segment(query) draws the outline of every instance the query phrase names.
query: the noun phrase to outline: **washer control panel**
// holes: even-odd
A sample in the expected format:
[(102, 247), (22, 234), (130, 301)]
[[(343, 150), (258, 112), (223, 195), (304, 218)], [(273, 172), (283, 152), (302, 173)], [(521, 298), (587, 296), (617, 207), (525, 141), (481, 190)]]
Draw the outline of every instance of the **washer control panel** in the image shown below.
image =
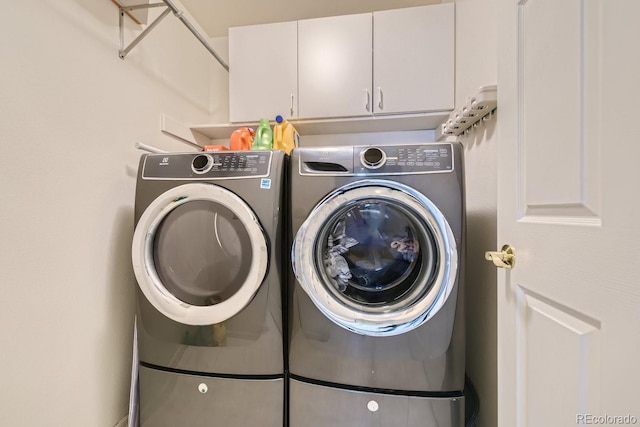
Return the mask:
[(271, 151), (237, 151), (223, 152), (213, 152), (181, 154), (150, 154), (145, 157), (142, 176), (143, 179), (207, 179), (252, 178), (270, 176)]
[(452, 144), (442, 144), (404, 145), (393, 145), (362, 147), (354, 147), (354, 173), (358, 175), (389, 174), (448, 172), (454, 170)]

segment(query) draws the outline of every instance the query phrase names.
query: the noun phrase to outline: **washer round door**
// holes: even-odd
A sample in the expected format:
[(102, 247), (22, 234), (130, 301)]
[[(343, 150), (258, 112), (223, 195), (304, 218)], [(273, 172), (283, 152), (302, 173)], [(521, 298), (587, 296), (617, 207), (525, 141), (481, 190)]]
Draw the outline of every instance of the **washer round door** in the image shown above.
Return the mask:
[(243, 200), (229, 190), (212, 184), (192, 183), (173, 188), (160, 195), (149, 205), (139, 219), (133, 236), (132, 253), (133, 267), (138, 284), (144, 295), (159, 312), (173, 320), (187, 325), (205, 325), (218, 323), (227, 320), (243, 309), (252, 299), (258, 290), (266, 274), (268, 266), (268, 251), (267, 240), (255, 214)]
[(292, 246), (292, 263), (297, 280), (319, 310), (337, 325), (363, 335), (386, 336), (401, 334), (418, 327), (437, 313), (450, 295), (456, 282), (458, 266), (458, 254), (454, 235), (442, 213), (428, 198), (406, 185), (384, 180), (368, 180), (353, 183), (337, 189), (317, 205), (297, 232)]

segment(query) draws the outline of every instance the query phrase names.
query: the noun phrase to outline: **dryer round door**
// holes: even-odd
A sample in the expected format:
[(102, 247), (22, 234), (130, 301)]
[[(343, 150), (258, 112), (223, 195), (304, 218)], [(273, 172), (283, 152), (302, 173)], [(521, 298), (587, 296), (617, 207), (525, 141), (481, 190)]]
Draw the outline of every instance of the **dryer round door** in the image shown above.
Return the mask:
[(135, 229), (132, 248), (133, 267), (138, 284), (145, 296), (158, 311), (175, 321), (190, 325), (203, 325), (219, 323), (232, 317), (244, 308), (252, 299), (258, 290), (267, 272), (269, 258), (267, 240), (256, 216), (247, 204), (233, 192), (213, 184), (191, 183), (170, 189), (155, 199), (142, 214)]
[(353, 183), (335, 190), (317, 205), (297, 232), (292, 246), (292, 263), (297, 280), (319, 310), (332, 321), (342, 327), (361, 334), (375, 336), (389, 336), (407, 332), (419, 326), (436, 314), (450, 295), (456, 282), (458, 266), (458, 254), (454, 235), (443, 214), (429, 199), (409, 186), (386, 180), (368, 180)]

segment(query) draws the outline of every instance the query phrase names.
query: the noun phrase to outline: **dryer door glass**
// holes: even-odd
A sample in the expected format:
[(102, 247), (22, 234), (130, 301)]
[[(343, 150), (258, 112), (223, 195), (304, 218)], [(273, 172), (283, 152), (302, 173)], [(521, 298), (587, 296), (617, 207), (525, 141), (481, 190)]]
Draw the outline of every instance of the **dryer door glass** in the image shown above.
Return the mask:
[(201, 306), (214, 305), (228, 299), (235, 294), (246, 280), (252, 261), (252, 251), (250, 238), (242, 222), (226, 207), (210, 200), (199, 200), (182, 204), (169, 213), (159, 225), (153, 244), (153, 255), (157, 273), (166, 289), (180, 300), (192, 305)]
[(319, 310), (338, 325), (361, 334), (376, 336), (395, 335), (412, 330), (436, 314), (451, 294), (457, 279), (458, 267), (457, 245), (452, 231), (443, 214), (429, 199), (409, 186), (387, 180), (369, 180), (352, 183), (339, 188), (322, 200), (311, 212), (296, 234), (292, 249), (292, 261), (296, 279)]

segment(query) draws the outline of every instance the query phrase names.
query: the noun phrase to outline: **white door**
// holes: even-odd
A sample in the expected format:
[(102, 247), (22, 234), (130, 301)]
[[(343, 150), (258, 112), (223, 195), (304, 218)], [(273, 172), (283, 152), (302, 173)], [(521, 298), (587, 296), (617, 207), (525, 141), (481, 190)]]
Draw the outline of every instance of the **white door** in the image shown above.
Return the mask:
[(640, 166), (640, 150), (637, 109), (640, 96), (640, 2), (636, 0), (499, 0), (498, 133), (500, 147), (498, 163), (498, 244), (510, 243), (516, 250), (516, 267), (499, 271), (498, 287), (499, 427), (560, 427), (595, 424), (605, 425), (640, 424), (640, 362)]
[(298, 70), (299, 118), (340, 117), (372, 115), (372, 100), (371, 96), (372, 78), (372, 13), (303, 20), (298, 21)]

